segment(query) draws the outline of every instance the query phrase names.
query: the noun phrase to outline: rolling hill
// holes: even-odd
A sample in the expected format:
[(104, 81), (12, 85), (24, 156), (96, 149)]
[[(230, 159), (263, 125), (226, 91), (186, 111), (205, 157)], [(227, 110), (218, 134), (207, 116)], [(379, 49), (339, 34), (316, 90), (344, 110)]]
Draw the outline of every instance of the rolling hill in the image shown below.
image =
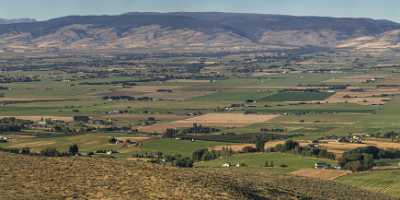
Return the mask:
[(164, 166), (159, 166), (137, 161), (126, 161), (96, 158), (49, 158), (11, 155), (0, 152), (0, 199), (123, 199), (236, 199), (255, 199), (259, 200), (286, 199), (310, 199), (373, 200), (377, 199), (384, 200), (393, 199), (382, 194), (368, 192), (334, 182), (322, 181), (290, 176), (273, 177), (266, 173), (262, 174), (225, 169), (204, 169), (200, 168), (188, 169), (180, 169)]
[(184, 12), (182, 13), (129, 13), (112, 16), (73, 16), (63, 17), (46, 21), (5, 24), (0, 24), (0, 49), (18, 49), (22, 50), (43, 49), (67, 49), (71, 50), (88, 49), (153, 49), (169, 51), (174, 50), (193, 51), (200, 50), (209, 50), (218, 51), (227, 50), (231, 51), (269, 49), (289, 49), (310, 46), (334, 48), (335, 47), (356, 49), (375, 48), (383, 36), (391, 37), (390, 44), (384, 47), (398, 48), (399, 36), (391, 33), (400, 30), (400, 24), (391, 21), (360, 18), (344, 18), (273, 15), (259, 14), (217, 13), (194, 13)]

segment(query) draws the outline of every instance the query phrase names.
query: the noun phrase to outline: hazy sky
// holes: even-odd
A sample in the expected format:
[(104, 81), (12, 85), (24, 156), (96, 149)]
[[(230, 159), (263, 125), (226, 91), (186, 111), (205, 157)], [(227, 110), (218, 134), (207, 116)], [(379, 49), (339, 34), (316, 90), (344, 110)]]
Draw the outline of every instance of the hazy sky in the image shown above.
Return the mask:
[(400, 22), (400, 0), (0, 0), (0, 18), (17, 18), (28, 17), (42, 20), (57, 17), (69, 15), (85, 15), (118, 14), (135, 11), (158, 11), (162, 12), (181, 11), (213, 11), (238, 12), (279, 14), (302, 15), (325, 16), (352, 17), (366, 17), (380, 19), (388, 19)]

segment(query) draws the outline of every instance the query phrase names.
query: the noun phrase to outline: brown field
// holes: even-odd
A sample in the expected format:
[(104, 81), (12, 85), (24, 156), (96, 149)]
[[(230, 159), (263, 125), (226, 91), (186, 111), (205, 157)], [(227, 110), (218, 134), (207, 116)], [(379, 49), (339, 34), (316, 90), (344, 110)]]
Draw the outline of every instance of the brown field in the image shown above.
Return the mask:
[(165, 124), (158, 124), (150, 126), (138, 127), (139, 131), (150, 132), (163, 132), (169, 128), (179, 128), (192, 127), (194, 123), (200, 124), (205, 126), (220, 127), (242, 127), (256, 123), (266, 122), (275, 118), (280, 115), (247, 115), (239, 113), (211, 113), (187, 119), (183, 120), (180, 120), (173, 122)]
[(209, 147), (209, 150), (220, 151), (221, 151), (226, 148), (226, 149), (230, 149), (234, 152), (239, 152), (245, 147), (252, 146), (250, 147), (255, 147), (255, 145), (253, 144), (234, 144), (230, 145), (222, 145), (211, 147)]
[(59, 120), (67, 122), (71, 122), (73, 121), (73, 117), (63, 116), (45, 116), (33, 115), (31, 116), (0, 116), (0, 120), (1, 118), (14, 117), (17, 119), (24, 120), (37, 121), (41, 121), (42, 119), (46, 119)]
[[(335, 140), (325, 140), (320, 143), (319, 146), (328, 150), (328, 151), (333, 153), (340, 157), (345, 151), (347, 151), (358, 148), (362, 147), (371, 146), (375, 146), (379, 148), (386, 149), (400, 149), (400, 143), (391, 142), (391, 141), (382, 140), (378, 140), (372, 139), (374, 140), (365, 140), (363, 144), (343, 143), (336, 142)], [(307, 145), (311, 143), (308, 141), (304, 141), (300, 143), (302, 144), (300, 145)]]
[[(392, 98), (385, 97), (381, 97), (381, 95), (393, 95), (400, 94), (400, 88), (396, 88), (374, 89), (367, 89), (363, 92), (355, 92), (350, 90), (355, 88), (350, 88), (344, 91), (338, 92), (330, 97), (324, 102), (327, 103), (353, 103), (363, 105), (377, 105), (384, 104), (389, 100)], [(345, 96), (349, 96), (351, 98), (345, 98)]]
[(380, 76), (370, 75), (356, 75), (354, 76), (349, 76), (336, 78), (325, 81), (323, 82), (336, 83), (362, 83), (367, 81), (368, 80), (375, 78), (382, 78), (386, 77), (381, 75)]
[[(236, 144), (226, 145), (222, 145), (211, 147), (208, 149), (211, 150), (220, 151), (224, 149), (225, 148), (231, 149), (234, 152), (239, 152), (245, 147), (249, 147), (247, 146), (254, 147), (255, 149), (255, 144), (250, 144), (251, 143), (247, 144)], [(274, 147), (279, 144), (283, 144), (285, 142), (283, 141), (270, 141), (265, 143), (265, 149)]]
[(118, 137), (119, 140), (129, 140), (133, 141), (140, 142), (146, 141), (151, 139), (151, 137)]
[(115, 115), (109, 115), (99, 116), (96, 118), (102, 119), (106, 119), (125, 120), (145, 120), (148, 118), (153, 117), (157, 120), (162, 120), (162, 121), (166, 120), (167, 121), (171, 120), (172, 121), (186, 119), (190, 117), (183, 115), (164, 114), (151, 114), (153, 115), (147, 114), (117, 114)]
[(37, 142), (32, 142), (20, 143), (14, 144), (9, 147), (14, 148), (22, 148), (26, 147), (33, 148), (45, 146), (51, 145), (57, 143), (54, 141), (39, 141)]
[(252, 114), (248, 115), (239, 113), (209, 113), (211, 114), (207, 114), (196, 117), (178, 121), (175, 123), (191, 124), (196, 123), (210, 126), (214, 125), (226, 127), (241, 127), (256, 123), (266, 122), (271, 120), (279, 116), (280, 115), (258, 115)]
[(339, 170), (329, 169), (300, 169), (302, 170), (295, 171), (291, 173), (292, 175), (304, 177), (313, 178), (324, 180), (334, 180), (339, 177), (347, 175), (351, 173), (350, 171)]

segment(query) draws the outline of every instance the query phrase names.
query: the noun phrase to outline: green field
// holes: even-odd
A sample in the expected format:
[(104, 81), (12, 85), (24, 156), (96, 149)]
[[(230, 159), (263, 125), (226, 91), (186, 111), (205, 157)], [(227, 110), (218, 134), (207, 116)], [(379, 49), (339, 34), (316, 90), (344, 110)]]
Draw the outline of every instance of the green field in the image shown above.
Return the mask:
[(261, 99), (264, 101), (315, 101), (324, 100), (334, 94), (335, 93), (321, 92), (296, 92), (286, 91), (282, 91)]
[[(253, 169), (257, 169), (262, 168), (268, 171), (271, 171), (277, 173), (287, 173), (295, 171), (300, 169), (307, 168), (313, 168), (315, 163), (318, 162), (334, 163), (336, 162), (324, 159), (320, 159), (312, 157), (306, 157), (304, 156), (285, 153), (247, 153), (243, 154), (236, 154), (230, 157), (226, 157), (219, 159), (211, 161), (202, 162), (197, 164), (198, 167), (222, 167), (223, 164), (228, 162), (229, 163), (235, 164), (239, 163), (247, 165), (244, 170)], [(274, 162), (274, 167), (270, 168), (265, 168), (265, 161)], [(279, 165), (287, 165), (287, 167), (282, 167)]]
[(161, 139), (159, 140), (155, 140), (149, 141), (144, 143), (143, 147), (138, 151), (149, 152), (162, 152), (166, 154), (172, 154), (170, 155), (179, 154), (192, 157), (191, 156), (192, 154), (195, 150), (202, 149), (214, 146), (225, 145), (229, 143), (216, 142), (202, 141), (194, 141), (194, 142), (187, 140), (165, 139)]

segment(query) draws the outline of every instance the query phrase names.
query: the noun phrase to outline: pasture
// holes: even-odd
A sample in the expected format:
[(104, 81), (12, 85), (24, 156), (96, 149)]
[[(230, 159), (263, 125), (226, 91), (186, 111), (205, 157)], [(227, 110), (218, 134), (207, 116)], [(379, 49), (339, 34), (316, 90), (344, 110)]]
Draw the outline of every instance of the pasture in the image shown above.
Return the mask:
[[(196, 165), (198, 167), (205, 167), (222, 168), (224, 163), (230, 163), (235, 164), (240, 163), (246, 166), (243, 170), (256, 169), (262, 169), (276, 173), (285, 174), (306, 168), (313, 168), (315, 163), (318, 162), (334, 163), (334, 161), (324, 159), (320, 159), (312, 157), (283, 153), (245, 153), (241, 154), (235, 154), (231, 156), (227, 157), (223, 157), (219, 159), (205, 162), (201, 162)], [(272, 167), (265, 167), (266, 161), (274, 163)]]

